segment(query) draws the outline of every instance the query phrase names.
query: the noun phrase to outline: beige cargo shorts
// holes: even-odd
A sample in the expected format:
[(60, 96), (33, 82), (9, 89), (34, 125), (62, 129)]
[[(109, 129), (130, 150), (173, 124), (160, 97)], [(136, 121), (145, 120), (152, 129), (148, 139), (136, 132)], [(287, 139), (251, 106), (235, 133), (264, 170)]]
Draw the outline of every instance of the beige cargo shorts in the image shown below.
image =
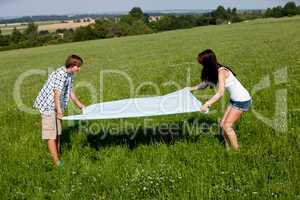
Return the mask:
[(51, 113), (47, 114), (43, 113), (42, 116), (42, 139), (57, 139), (57, 135), (61, 135), (62, 130), (61, 127), (61, 120), (57, 118), (55, 113)]

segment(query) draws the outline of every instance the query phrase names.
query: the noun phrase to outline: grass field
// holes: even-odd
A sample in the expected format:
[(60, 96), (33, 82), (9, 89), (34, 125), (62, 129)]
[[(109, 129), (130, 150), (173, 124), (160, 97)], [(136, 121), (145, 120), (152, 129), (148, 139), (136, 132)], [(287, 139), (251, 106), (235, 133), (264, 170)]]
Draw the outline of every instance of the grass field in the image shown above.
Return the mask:
[[(300, 17), (277, 19), (265, 19), (229, 25), (211, 26), (139, 36), (67, 44), (0, 52), (1, 101), (0, 114), (0, 199), (200, 199), (300, 199), (300, 129), (299, 125), (300, 63)], [(64, 123), (62, 150), (62, 156), (65, 162), (65, 169), (56, 169), (52, 166), (45, 142), (41, 140), (40, 116), (22, 111), (14, 99), (18, 90), (14, 92), (15, 84), (22, 74), (40, 70), (44, 73), (59, 66), (70, 53), (77, 53), (84, 58), (85, 63), (75, 81), (75, 91), (86, 105), (93, 103), (93, 98), (83, 85), (89, 85), (96, 90), (95, 102), (112, 100), (144, 95), (157, 95), (158, 93), (149, 83), (157, 86), (161, 95), (177, 90), (175, 86), (170, 85), (171, 81), (183, 88), (189, 84), (188, 79), (193, 85), (199, 82), (200, 68), (196, 63), (196, 54), (207, 48), (212, 48), (216, 53), (221, 63), (228, 65), (237, 73), (240, 80), (251, 93), (253, 98), (253, 107), (242, 119), (236, 128), (241, 148), (240, 152), (227, 152), (217, 137), (218, 131), (215, 126), (222, 115), (226, 101), (214, 105), (211, 114), (207, 115), (197, 113), (140, 119), (95, 121), (87, 123)], [(30, 107), (47, 77), (46, 75), (31, 75), (22, 82), (20, 95), (24, 105)], [(100, 87), (100, 73), (104, 70), (118, 70), (128, 75), (132, 80), (136, 93), (131, 96), (126, 79), (118, 74), (107, 74)], [(194, 93), (202, 102), (214, 91), (208, 89)], [(165, 130), (158, 134), (162, 124), (178, 127), (175, 131)], [(72, 103), (68, 112), (77, 113)], [(98, 130), (101, 125), (106, 130)], [(209, 127), (203, 128), (203, 123)]]

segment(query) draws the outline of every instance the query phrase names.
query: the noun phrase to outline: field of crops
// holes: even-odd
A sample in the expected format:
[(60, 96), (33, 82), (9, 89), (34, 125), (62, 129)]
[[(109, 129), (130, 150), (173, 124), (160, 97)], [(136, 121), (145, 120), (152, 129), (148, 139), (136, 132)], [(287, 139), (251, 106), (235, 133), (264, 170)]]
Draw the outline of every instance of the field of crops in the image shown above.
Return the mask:
[[(299, 116), (300, 72), (300, 17), (276, 19), (264, 19), (228, 25), (210, 26), (138, 36), (73, 43), (34, 48), (0, 52), (1, 103), (0, 112), (0, 199), (204, 199), (300, 199), (300, 120)], [(214, 49), (220, 62), (232, 68), (253, 97), (253, 106), (236, 127), (241, 148), (240, 152), (226, 151), (218, 135), (218, 123), (228, 103), (228, 95), (219, 103), (215, 104), (208, 115), (197, 113), (146, 118), (81, 122), (64, 122), (63, 127), (62, 156), (65, 162), (64, 168), (53, 168), (46, 144), (41, 138), (41, 122), (40, 115), (31, 111), (32, 104), (47, 77), (47, 73), (59, 67), (70, 53), (76, 53), (83, 57), (85, 62), (75, 79), (74, 89), (80, 99), (87, 105), (98, 102), (135, 97), (166, 94), (187, 86), (199, 83), (201, 68), (196, 62), (197, 53), (208, 48)], [(203, 102), (215, 92), (212, 88), (194, 93)], [(78, 113), (74, 105), (70, 104), (67, 114)]]
[[(38, 31), (44, 31), (46, 30), (50, 32), (54, 32), (58, 29), (74, 29), (82, 26), (83, 27), (95, 22), (94, 20), (93, 20), (89, 22), (74, 22), (73, 20), (69, 20), (67, 21), (45, 21), (35, 22), (35, 26), (36, 24), (38, 27)], [(12, 33), (14, 29), (15, 28), (19, 30), (19, 31), (23, 31), (28, 27), (28, 23), (16, 23), (12, 24), (0, 24), (0, 29), (2, 34), (4, 35), (8, 35)]]

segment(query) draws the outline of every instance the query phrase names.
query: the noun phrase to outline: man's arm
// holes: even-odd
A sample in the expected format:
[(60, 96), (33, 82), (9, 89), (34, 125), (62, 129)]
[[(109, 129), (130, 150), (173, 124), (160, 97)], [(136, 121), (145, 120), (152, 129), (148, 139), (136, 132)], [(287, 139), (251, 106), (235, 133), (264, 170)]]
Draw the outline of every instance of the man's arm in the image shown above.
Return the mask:
[(81, 109), (81, 110), (85, 107), (84, 104), (81, 103), (73, 91), (72, 89), (70, 95), (71, 100), (75, 103), (77, 107)]
[(54, 98), (55, 106), (56, 114), (57, 118), (61, 119), (63, 115), (62, 112), (61, 106), (60, 97), (61, 94), (58, 90), (54, 89)]

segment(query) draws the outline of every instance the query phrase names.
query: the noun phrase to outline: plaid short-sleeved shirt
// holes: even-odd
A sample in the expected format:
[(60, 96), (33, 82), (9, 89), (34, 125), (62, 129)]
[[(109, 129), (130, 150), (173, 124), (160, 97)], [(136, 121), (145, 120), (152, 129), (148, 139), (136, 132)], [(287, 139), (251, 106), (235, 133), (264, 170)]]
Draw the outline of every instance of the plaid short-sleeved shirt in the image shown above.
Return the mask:
[(61, 99), (61, 107), (63, 111), (67, 105), (72, 87), (73, 81), (73, 75), (69, 73), (66, 72), (66, 70), (65, 66), (62, 66), (55, 71), (53, 72), (49, 75), (48, 79), (39, 93), (35, 101), (33, 106), (38, 109), (41, 113), (50, 113), (55, 112), (54, 91), (54, 90), (58, 90), (61, 94), (60, 101)]

